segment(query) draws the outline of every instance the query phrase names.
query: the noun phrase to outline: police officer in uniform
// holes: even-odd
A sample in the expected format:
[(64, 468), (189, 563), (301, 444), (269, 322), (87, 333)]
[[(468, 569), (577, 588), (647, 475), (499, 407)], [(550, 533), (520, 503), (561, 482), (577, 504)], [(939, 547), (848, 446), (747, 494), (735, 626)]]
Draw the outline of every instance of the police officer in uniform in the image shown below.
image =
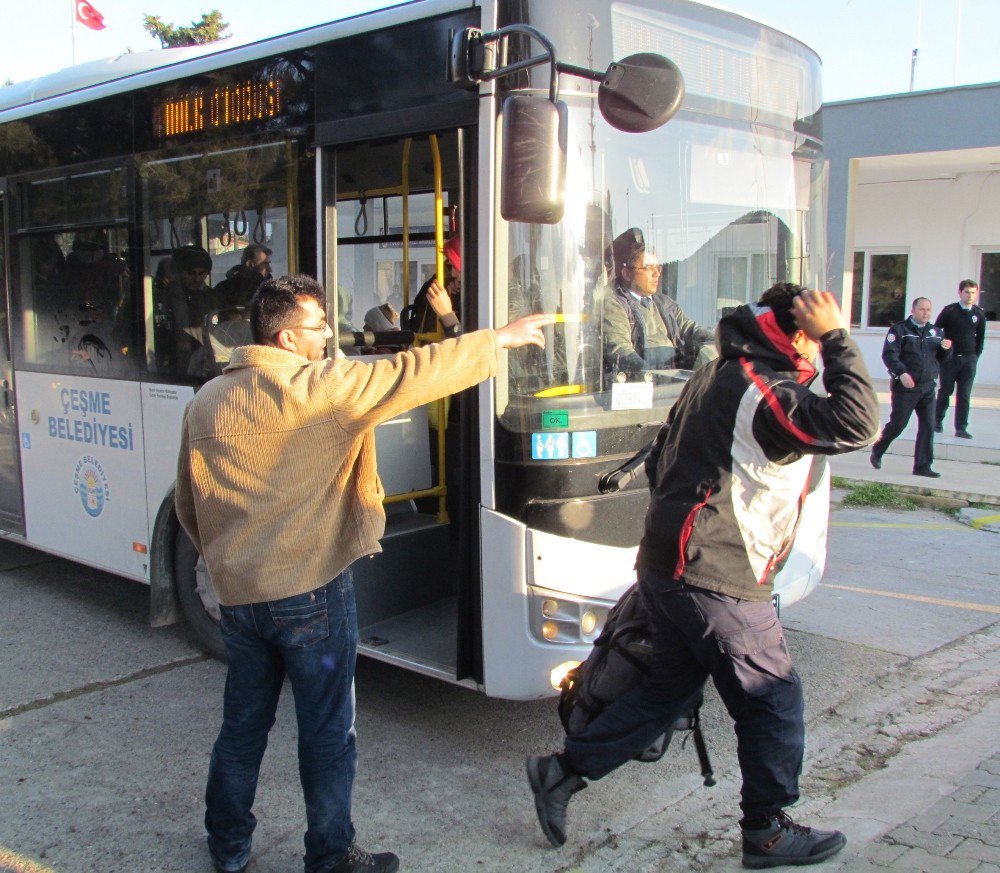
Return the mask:
[(941, 367), (941, 380), (936, 402), (936, 432), (941, 433), (950, 398), (957, 385), (955, 413), (955, 435), (960, 438), (973, 439), (967, 428), (972, 388), (976, 374), (978, 358), (982, 355), (985, 341), (986, 314), (976, 303), (979, 287), (973, 279), (961, 280), (958, 288), (959, 300), (944, 307), (934, 322), (954, 344), (953, 356)]
[(870, 459), (873, 467), (880, 470), (882, 456), (895, 438), (903, 431), (915, 408), (918, 419), (918, 432), (915, 446), (913, 474), (931, 478), (939, 478), (941, 474), (930, 468), (933, 461), (933, 432), (935, 409), (935, 380), (938, 374), (940, 363), (949, 357), (952, 341), (945, 338), (943, 329), (929, 323), (932, 311), (930, 299), (918, 296), (913, 302), (910, 316), (889, 329), (883, 346), (882, 359), (888, 369), (891, 380), (891, 415), (879, 438), (872, 448)]

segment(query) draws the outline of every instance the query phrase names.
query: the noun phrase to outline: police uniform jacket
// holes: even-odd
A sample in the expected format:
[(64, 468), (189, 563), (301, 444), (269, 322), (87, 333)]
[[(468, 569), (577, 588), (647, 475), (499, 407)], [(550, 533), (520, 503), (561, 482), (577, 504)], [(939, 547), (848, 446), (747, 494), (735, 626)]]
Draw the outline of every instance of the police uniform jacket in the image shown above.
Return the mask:
[(952, 340), (954, 354), (963, 356), (968, 355), (981, 356), (985, 344), (986, 318), (985, 311), (975, 304), (966, 310), (958, 301), (944, 307), (934, 323), (943, 330), (945, 337)]
[(918, 388), (933, 383), (938, 375), (940, 365), (950, 354), (950, 350), (942, 348), (941, 343), (945, 338), (944, 329), (929, 322), (920, 327), (910, 317), (892, 326), (887, 333), (883, 346), (882, 359), (893, 382), (893, 388), (906, 389), (897, 382), (904, 373), (909, 373)]

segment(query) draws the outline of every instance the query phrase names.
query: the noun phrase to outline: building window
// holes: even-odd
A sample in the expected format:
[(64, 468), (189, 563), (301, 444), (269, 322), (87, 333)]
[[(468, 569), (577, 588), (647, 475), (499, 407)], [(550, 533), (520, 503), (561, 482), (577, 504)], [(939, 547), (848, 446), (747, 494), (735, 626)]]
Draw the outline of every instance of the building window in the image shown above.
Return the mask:
[(980, 289), (979, 306), (986, 312), (986, 316), (989, 321), (997, 321), (1000, 313), (1000, 250), (995, 251), (980, 251), (979, 277)]
[(860, 251), (854, 255), (854, 298), (862, 303), (852, 303), (852, 323), (860, 326), (877, 327), (888, 327), (904, 318), (906, 314), (908, 255), (904, 253), (892, 253)]
[(862, 323), (865, 270), (865, 252), (855, 252), (854, 256), (850, 323), (852, 327), (860, 327)]
[(719, 256), (717, 260), (717, 310), (716, 317), (720, 317), (733, 308), (742, 304), (758, 300), (774, 283), (774, 257), (765, 253)]

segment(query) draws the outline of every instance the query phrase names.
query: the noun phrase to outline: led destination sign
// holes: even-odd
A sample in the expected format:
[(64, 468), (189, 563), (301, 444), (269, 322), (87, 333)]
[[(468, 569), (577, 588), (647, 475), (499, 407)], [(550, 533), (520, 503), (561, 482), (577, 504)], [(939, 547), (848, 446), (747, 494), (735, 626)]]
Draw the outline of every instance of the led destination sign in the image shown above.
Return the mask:
[(166, 138), (208, 130), (221, 130), (232, 126), (279, 117), (283, 110), (282, 82), (276, 78), (262, 81), (250, 80), (228, 85), (187, 90), (183, 95), (160, 101), (156, 104), (154, 118), (157, 134)]

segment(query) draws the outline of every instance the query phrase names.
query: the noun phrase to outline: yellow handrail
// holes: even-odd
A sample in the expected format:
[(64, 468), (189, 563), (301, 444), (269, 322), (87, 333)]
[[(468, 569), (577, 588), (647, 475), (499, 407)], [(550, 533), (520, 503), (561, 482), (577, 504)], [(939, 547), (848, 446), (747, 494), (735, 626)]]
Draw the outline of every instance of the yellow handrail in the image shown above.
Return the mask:
[[(445, 284), (444, 263), (443, 201), (441, 159), (436, 135), (431, 134), (429, 138), (433, 161), (435, 192), (435, 240), (437, 281), (443, 288)], [(446, 505), (447, 486), (445, 465), (446, 457), (446, 448), (447, 404), (445, 398), (440, 398), (436, 403), (438, 425), (437, 429), (438, 445), (438, 472), (439, 476), (438, 487), (441, 491), (438, 497), (438, 521), (446, 524), (449, 520)], [(442, 332), (439, 325), (438, 332)]]
[(412, 139), (408, 138), (404, 141), (402, 175), (402, 184), (403, 260), (402, 278), (403, 286), (402, 300), (404, 310), (409, 304), (409, 216), (409, 164)]

